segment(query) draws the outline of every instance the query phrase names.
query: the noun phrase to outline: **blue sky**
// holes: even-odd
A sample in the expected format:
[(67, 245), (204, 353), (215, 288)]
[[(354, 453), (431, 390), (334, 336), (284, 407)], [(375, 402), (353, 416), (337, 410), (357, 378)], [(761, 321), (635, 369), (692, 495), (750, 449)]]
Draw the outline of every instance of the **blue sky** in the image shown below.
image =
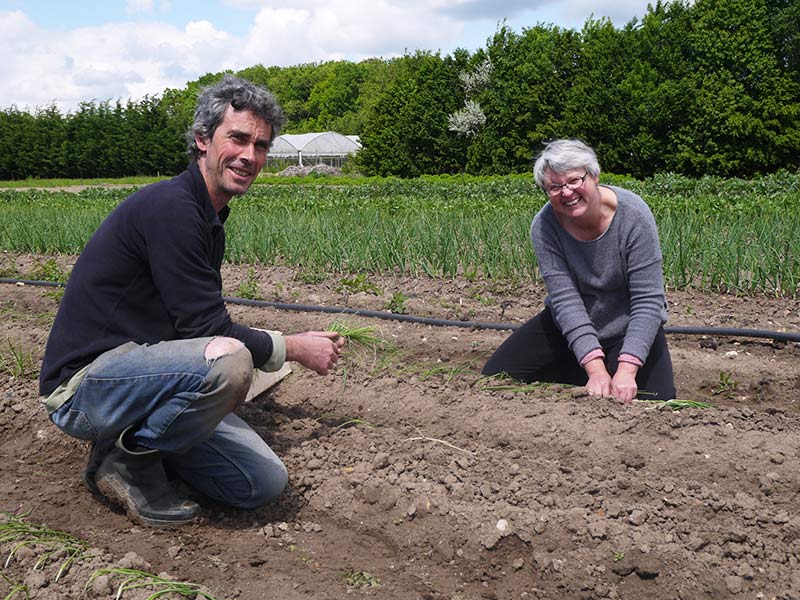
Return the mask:
[(111, 0), (87, 2), (63, 0), (0, 0), (0, 44), (4, 49), (4, 59), (0, 63), (0, 109), (13, 105), (26, 110), (54, 103), (63, 110), (72, 110), (82, 101), (123, 100), (161, 93), (166, 88), (181, 88), (205, 73), (242, 68), (258, 64), (283, 66), (343, 59), (356, 61), (371, 57), (390, 57), (416, 50), (441, 51), (444, 55), (459, 47), (473, 51), (484, 46), (502, 21), (517, 32), (541, 22), (579, 30), (589, 16), (610, 18), (618, 27), (646, 13), (647, 0), (337, 0), (294, 0), (288, 3), (271, 0)]

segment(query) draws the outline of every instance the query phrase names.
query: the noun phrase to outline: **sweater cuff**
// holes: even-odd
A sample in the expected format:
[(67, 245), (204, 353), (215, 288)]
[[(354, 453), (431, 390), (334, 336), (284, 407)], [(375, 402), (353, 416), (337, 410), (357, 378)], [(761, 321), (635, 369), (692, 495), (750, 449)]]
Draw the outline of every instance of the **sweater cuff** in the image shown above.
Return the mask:
[(595, 348), (587, 353), (580, 361), (580, 366), (583, 367), (589, 362), (598, 358), (606, 358), (602, 348)]
[(636, 365), (636, 366), (641, 367), (643, 366), (643, 362), (638, 358), (631, 354), (623, 353), (618, 356), (618, 362), (624, 362)]
[(259, 370), (266, 372), (274, 372), (280, 370), (283, 365), (284, 365), (286, 357), (286, 346), (284, 338), (280, 332), (261, 330), (266, 332), (270, 337), (272, 341), (272, 353), (267, 361), (258, 367)]

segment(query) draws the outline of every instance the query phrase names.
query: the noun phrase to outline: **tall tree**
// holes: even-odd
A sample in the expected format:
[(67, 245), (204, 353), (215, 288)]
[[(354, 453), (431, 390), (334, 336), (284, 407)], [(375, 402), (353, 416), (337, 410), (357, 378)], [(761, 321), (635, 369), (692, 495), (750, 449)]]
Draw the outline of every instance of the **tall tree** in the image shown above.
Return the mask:
[(640, 177), (646, 177), (673, 167), (676, 145), (674, 137), (677, 127), (690, 119), (691, 107), (688, 99), (692, 96), (685, 87), (686, 78), (692, 69), (688, 38), (691, 25), (691, 6), (683, 0), (664, 3), (659, 0), (655, 5), (651, 5), (640, 23), (632, 22), (625, 27), (631, 39), (632, 60), (627, 73), (619, 83), (618, 90), (625, 106), (624, 118), (628, 120), (626, 137), (621, 139), (618, 154), (619, 164), (604, 164), (607, 169)]
[(503, 25), (489, 42), (486, 53), (492, 66), (489, 82), (477, 98), (486, 118), (485, 125), (469, 147), (467, 169), (475, 173), (508, 173), (529, 171), (543, 141), (562, 136), (559, 125), (567, 95), (575, 75), (579, 37), (575, 32), (552, 27), (538, 26), (525, 30), (520, 36)]
[(454, 173), (463, 170), (465, 159), (465, 142), (448, 129), (448, 115), (456, 110), (463, 102), (463, 93), (458, 75), (464, 64), (450, 57), (443, 59), (437, 54), (418, 52), (412, 55), (407, 55), (393, 61), (394, 77), (381, 95), (361, 134), (361, 140), (364, 146), (357, 156), (357, 161), (367, 172), (380, 175), (397, 175), (403, 177), (414, 177), (424, 174)]
[(323, 63), (318, 67), (319, 77), (310, 92), (307, 105), (307, 111), (311, 116), (306, 122), (311, 131), (336, 131), (343, 134), (356, 134), (358, 120), (360, 89), (364, 79), (364, 70), (357, 64), (345, 61)]
[(622, 82), (630, 72), (633, 62), (632, 34), (630, 29), (619, 30), (607, 19), (588, 19), (581, 33), (580, 50), (576, 58), (575, 72), (569, 81), (563, 82), (569, 93), (564, 100), (564, 113), (559, 127), (562, 136), (579, 137), (594, 147), (603, 158), (604, 166), (616, 172), (629, 172), (629, 163), (625, 149), (633, 133), (628, 98), (620, 88)]
[(776, 48), (771, 29), (770, 15), (765, 0), (698, 0), (692, 10), (692, 30), (687, 41), (693, 54), (692, 69), (686, 80), (692, 110), (690, 120), (679, 127), (676, 136), (677, 149), (676, 166), (683, 173), (749, 176), (774, 170), (796, 159), (800, 143), (800, 89), (796, 80), (782, 68), (781, 52)]

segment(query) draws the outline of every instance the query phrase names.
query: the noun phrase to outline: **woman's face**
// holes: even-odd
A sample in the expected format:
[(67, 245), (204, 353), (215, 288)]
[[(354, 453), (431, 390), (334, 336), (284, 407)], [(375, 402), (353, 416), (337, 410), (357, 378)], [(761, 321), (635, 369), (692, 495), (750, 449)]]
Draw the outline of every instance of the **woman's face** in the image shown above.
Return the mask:
[(583, 168), (578, 168), (562, 173), (555, 172), (549, 169), (545, 171), (545, 182), (544, 189), (557, 216), (569, 219), (576, 219), (584, 215), (591, 206), (597, 201), (598, 195), (597, 180)]

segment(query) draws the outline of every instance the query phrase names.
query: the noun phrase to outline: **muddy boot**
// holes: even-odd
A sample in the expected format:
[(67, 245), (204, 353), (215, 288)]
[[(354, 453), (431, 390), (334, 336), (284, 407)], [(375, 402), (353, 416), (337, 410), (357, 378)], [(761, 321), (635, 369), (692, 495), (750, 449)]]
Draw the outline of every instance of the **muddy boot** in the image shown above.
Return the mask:
[(87, 463), (83, 472), (82, 477), (84, 485), (93, 495), (97, 496), (101, 495), (96, 483), (95, 478), (98, 470), (104, 460), (113, 449), (115, 445), (115, 439), (98, 440), (93, 442)]
[(146, 526), (155, 527), (174, 527), (189, 523), (199, 515), (201, 510), (199, 505), (192, 501), (179, 498), (169, 482), (164, 469), (161, 453), (157, 451), (138, 447), (131, 449), (124, 444), (125, 432), (117, 441), (115, 446), (102, 462), (95, 477), (96, 487), (108, 499), (124, 508), (129, 518), (133, 521)]

